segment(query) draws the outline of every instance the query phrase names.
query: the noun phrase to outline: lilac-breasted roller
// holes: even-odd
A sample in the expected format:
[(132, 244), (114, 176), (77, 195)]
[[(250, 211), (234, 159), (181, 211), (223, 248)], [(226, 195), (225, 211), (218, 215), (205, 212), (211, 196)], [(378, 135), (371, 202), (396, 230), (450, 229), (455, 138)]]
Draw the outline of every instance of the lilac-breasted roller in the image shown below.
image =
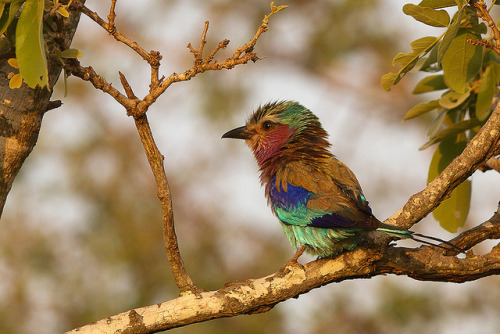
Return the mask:
[(253, 152), (261, 171), (260, 177), (273, 212), (278, 218), (285, 233), (294, 249), (304, 248), (306, 252), (321, 257), (332, 257), (344, 251), (354, 249), (366, 232), (378, 230), (400, 238), (409, 238), (428, 244), (423, 238), (444, 242), (438, 238), (430, 237), (380, 222), (374, 215), (353, 172), (343, 163), (336, 159), (328, 149), (331, 145), (327, 140), (328, 134), (322, 127), (317, 117), (308, 109), (294, 101), (281, 101), (267, 104), (258, 108), (250, 117), (245, 126), (234, 129), (224, 134), (222, 138), (244, 139)]

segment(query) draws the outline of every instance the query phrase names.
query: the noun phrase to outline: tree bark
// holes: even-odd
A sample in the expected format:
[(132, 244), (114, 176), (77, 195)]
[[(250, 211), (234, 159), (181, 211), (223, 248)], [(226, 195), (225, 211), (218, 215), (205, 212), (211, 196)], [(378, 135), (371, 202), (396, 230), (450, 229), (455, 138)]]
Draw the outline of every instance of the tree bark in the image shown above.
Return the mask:
[[(59, 106), (61, 102), (49, 102), (54, 86), (58, 79), (62, 69), (62, 63), (49, 58), (47, 62), (48, 68), (50, 89), (37, 87), (33, 89), (24, 83), (17, 89), (11, 89), (9, 85), (10, 73), (18, 73), (15, 69), (8, 64), (8, 59), (15, 57), (14, 49), (5, 49), (0, 51), (0, 217), (14, 180), (25, 160), (31, 152), (37, 141), (44, 113), (48, 110)], [(58, 16), (53, 16), (55, 32), (51, 32), (52, 36), (57, 36), (54, 40), (60, 50), (67, 49), (71, 43), (80, 18), (80, 12), (71, 10), (69, 19)]]

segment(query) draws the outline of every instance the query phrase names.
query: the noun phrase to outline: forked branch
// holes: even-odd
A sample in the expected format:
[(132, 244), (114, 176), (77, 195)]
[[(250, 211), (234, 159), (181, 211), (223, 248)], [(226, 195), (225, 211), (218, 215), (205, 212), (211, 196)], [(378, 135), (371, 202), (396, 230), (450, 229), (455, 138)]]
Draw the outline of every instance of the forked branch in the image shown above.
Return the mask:
[(203, 50), (205, 45), (208, 28), (208, 22), (206, 22), (201, 39), (199, 49), (195, 50), (189, 43), (188, 47), (195, 57), (194, 66), (180, 74), (173, 73), (166, 79), (159, 79), (159, 72), (161, 56), (157, 51), (146, 52), (140, 45), (121, 34), (115, 25), (115, 12), (116, 0), (112, 0), (108, 17), (108, 21), (103, 20), (98, 14), (90, 10), (80, 2), (75, 3), (76, 8), (96, 22), (117, 40), (128, 46), (149, 63), (151, 70), (151, 81), (148, 94), (141, 99), (136, 97), (125, 76), (120, 71), (120, 79), (126, 94), (120, 92), (90, 67), (83, 67), (77, 59), (68, 59), (65, 64), (67, 72), (92, 83), (94, 87), (110, 95), (126, 109), (128, 115), (133, 116), (139, 135), (156, 182), (158, 195), (161, 205), (164, 238), (167, 256), (178, 287), (181, 293), (196, 293), (200, 291), (188, 275), (179, 252), (174, 222), (171, 195), (164, 166), (164, 159), (154, 140), (146, 114), (147, 110), (156, 100), (172, 83), (189, 80), (198, 74), (210, 70), (229, 69), (241, 64), (245, 64), (250, 60), (255, 61), (259, 59), (253, 49), (260, 35), (268, 29), (268, 20), (274, 14), (285, 8), (286, 6), (277, 7), (271, 4), (271, 13), (265, 16), (260, 27), (250, 42), (237, 49), (232, 56), (219, 63), (214, 59), (218, 51), (226, 47), (230, 41), (224, 40), (219, 43), (206, 59), (203, 59)]

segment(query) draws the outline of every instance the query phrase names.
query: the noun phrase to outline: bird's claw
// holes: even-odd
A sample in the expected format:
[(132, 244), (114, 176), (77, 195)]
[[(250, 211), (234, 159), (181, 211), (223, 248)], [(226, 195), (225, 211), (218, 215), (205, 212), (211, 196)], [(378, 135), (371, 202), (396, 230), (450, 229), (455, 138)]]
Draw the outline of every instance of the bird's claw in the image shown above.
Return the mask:
[(297, 261), (300, 256), (304, 253), (305, 249), (305, 245), (302, 245), (290, 259), (287, 263), (287, 266), (297, 264)]

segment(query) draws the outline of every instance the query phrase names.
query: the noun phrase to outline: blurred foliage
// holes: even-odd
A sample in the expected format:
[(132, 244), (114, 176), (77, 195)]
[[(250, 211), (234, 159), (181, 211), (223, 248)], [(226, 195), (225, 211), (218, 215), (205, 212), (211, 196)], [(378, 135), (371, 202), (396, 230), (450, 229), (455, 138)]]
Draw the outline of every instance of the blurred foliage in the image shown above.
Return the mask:
[[(483, 14), (466, 0), (449, 1), (433, 0), (424, 0), (419, 5), (407, 4), (403, 7), (403, 12), (416, 20), (433, 27), (446, 28), (439, 37), (428, 36), (417, 39), (410, 44), (412, 49), (412, 53), (399, 53), (393, 60), (394, 65), (401, 65), (397, 73), (388, 73), (382, 77), (382, 87), (387, 91), (401, 80), (407, 73), (419, 71), (431, 74), (421, 79), (413, 91), (414, 94), (444, 91), (439, 98), (423, 102), (409, 110), (404, 120), (410, 119), (435, 111), (435, 116), (429, 127), (428, 134), (429, 140), (421, 149), (440, 143), (433, 156), (429, 169), (428, 183), (442, 172), (453, 159), (460, 154), (468, 143), (487, 120), (493, 109), (493, 100), (500, 83), (500, 56), (493, 50), (476, 45), (488, 31)], [(443, 201), (433, 214), (443, 228), (451, 232), (456, 232), (458, 228), (463, 227), (467, 218), (470, 206), (471, 190), (471, 181), (467, 180), (456, 188), (449, 199)], [(494, 0), (490, 7), (484, 9), (491, 13), (493, 9)], [(451, 7), (452, 17), (443, 8)], [(484, 39), (491, 44), (493, 37)]]
[[(69, 95), (64, 107), (48, 114), (37, 146), (16, 180), (1, 221), (0, 250), (0, 333), (50, 333), (61, 332), (132, 308), (156, 303), (175, 297), (177, 293), (165, 255), (158, 202), (154, 182), (132, 121), (108, 97), (104, 98), (86, 83), (71, 79)], [(292, 253), (275, 220), (270, 221), (277, 230), (269, 231), (259, 225), (254, 216), (236, 217), (217, 198), (229, 186), (231, 193), (246, 192), (226, 182), (218, 188), (212, 182), (214, 170), (224, 175), (226, 169), (213, 156), (218, 153), (230, 158), (233, 151), (215, 152), (203, 146), (203, 133), (197, 124), (217, 126), (230, 120), (235, 111), (250, 102), (252, 88), (268, 79), (264, 70), (251, 82), (249, 74), (265, 65), (264, 61), (243, 68), (205, 74), (194, 80), (169, 88), (172, 94), (167, 102), (151, 109), (152, 126), (164, 128), (167, 132), (180, 125), (175, 116), (183, 102), (189, 101), (198, 112), (192, 115), (191, 147), (181, 146), (181, 138), (163, 143), (161, 134), (156, 138), (166, 159), (167, 174), (173, 197), (176, 226), (181, 253), (190, 275), (202, 289), (219, 289), (224, 282), (264, 276), (279, 269)], [(325, 81), (330, 89), (354, 93), (360, 104), (381, 118), (395, 119), (394, 110), (407, 110), (412, 102), (403, 94), (380, 95), (378, 77), (389, 69), (383, 65), (398, 45), (403, 29), (394, 32), (387, 24), (387, 1), (290, 1), (288, 11), (272, 24), (269, 31), (257, 45), (257, 52), (273, 66), (278, 62), (284, 71), (302, 71), (315, 80)], [(373, 289), (365, 288), (367, 281), (345, 282), (324, 287), (279, 305), (269, 313), (217, 320), (176, 329), (173, 333), (295, 333), (299, 327), (308, 333), (384, 333), (388, 332), (419, 333), (433, 331), (449, 308), (439, 287), (418, 292), (406, 291), (404, 282), (392, 280)], [(194, 4), (174, 0), (155, 3), (155, 12), (146, 5), (137, 8), (136, 3), (118, 2), (117, 23), (119, 30), (155, 49), (159, 33), (170, 36), (162, 45), (166, 50), (163, 64), (178, 72), (193, 61), (184, 45), (199, 38), (204, 20), (210, 17), (209, 44), (230, 37), (232, 46), (246, 42), (268, 9), (269, 3), (256, 0), (237, 2), (227, 0), (207, 1)], [(129, 53), (125, 48), (115, 49), (116, 42), (105, 33), (93, 35), (93, 24), (82, 19), (76, 41), (88, 58), (81, 60), (112, 80), (118, 70), (125, 72), (134, 88), (139, 90), (141, 67), (125, 58), (115, 61), (117, 52)], [(457, 317), (480, 316), (487, 310), (499, 313), (498, 294), (483, 291), (500, 291), (497, 281), (480, 280), (473, 290), (461, 295), (465, 304)], [(204, 12), (195, 28), (172, 23), (166, 31), (151, 27), (159, 19), (174, 22), (179, 10), (196, 15), (195, 8)], [(190, 39), (182, 40), (178, 49), (174, 48), (179, 28), (188, 30)], [(107, 2), (87, 1), (88, 5), (104, 14), (108, 8)], [(362, 80), (348, 80), (355, 68), (361, 68)], [(190, 151), (185, 160), (173, 158), (177, 153)], [(353, 293), (364, 296), (353, 303)], [(378, 306), (369, 309), (363, 306), (374, 303)]]

